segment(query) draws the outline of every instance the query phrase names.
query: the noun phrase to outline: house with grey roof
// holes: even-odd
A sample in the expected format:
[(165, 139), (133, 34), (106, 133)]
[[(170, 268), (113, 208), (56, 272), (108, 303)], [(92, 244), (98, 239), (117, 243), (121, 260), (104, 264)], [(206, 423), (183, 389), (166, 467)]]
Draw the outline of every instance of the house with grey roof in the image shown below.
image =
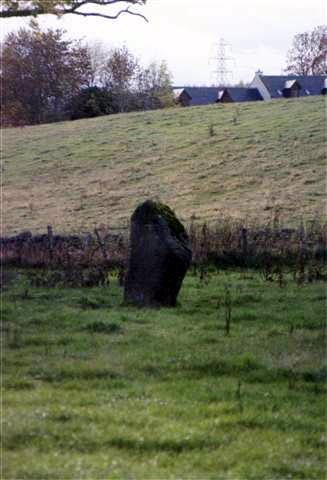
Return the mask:
[(258, 101), (263, 100), (262, 96), (257, 88), (235, 87), (225, 87), (218, 89), (218, 97), (217, 102), (245, 102)]
[(172, 90), (178, 103), (179, 103), (183, 106), (190, 106), (205, 105), (209, 104), (216, 103), (218, 96), (218, 91), (217, 87), (177, 87)]
[(308, 76), (282, 75), (276, 76), (264, 75), (260, 71), (256, 73), (254, 78), (248, 87), (175, 87), (173, 91), (176, 101), (183, 106), (188, 106), (205, 105), (217, 103), (247, 102), (287, 98), (304, 97), (320, 95), (327, 93), (327, 75)]
[(260, 93), (256, 88), (226, 87), (175, 87), (173, 91), (176, 101), (183, 106), (188, 106), (205, 105), (217, 103), (244, 102), (262, 100)]
[(265, 75), (260, 71), (256, 73), (254, 78), (249, 87), (258, 89), (263, 99), (266, 100), (286, 98), (305, 97), (326, 94), (327, 88), (327, 76), (325, 75), (306, 76), (288, 75), (277, 75), (279, 76)]

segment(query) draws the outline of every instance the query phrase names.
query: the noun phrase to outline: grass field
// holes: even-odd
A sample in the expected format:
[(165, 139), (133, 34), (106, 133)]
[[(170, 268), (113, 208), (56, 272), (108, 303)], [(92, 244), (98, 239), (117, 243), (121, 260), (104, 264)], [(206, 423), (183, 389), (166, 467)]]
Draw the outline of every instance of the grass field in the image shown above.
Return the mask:
[[(325, 318), (326, 286), (318, 283), (298, 287), (288, 279), (283, 289), (274, 283), (264, 282), (258, 273), (221, 272), (212, 274), (208, 285), (201, 284), (199, 278), (190, 275), (185, 279), (177, 309), (145, 310), (122, 306), (122, 292), (113, 279), (109, 288), (77, 289), (45, 289), (27, 288), (23, 277), (3, 298), (3, 379), (6, 392), (3, 397), (4, 479), (68, 479), (222, 479), (326, 479), (326, 393)], [(227, 289), (231, 297), (231, 328), (229, 336), (225, 331), (225, 301)]]
[(11, 234), (28, 229), (34, 232), (45, 231), (47, 224), (52, 223), (55, 230), (68, 232), (86, 230), (102, 223), (117, 226), (125, 225), (137, 204), (148, 197), (159, 198), (170, 205), (182, 219), (188, 220), (193, 214), (203, 221), (220, 218), (221, 214), (256, 219), (263, 223), (275, 208), (279, 208), (285, 223), (292, 226), (302, 217), (309, 218), (326, 213), (325, 163), (326, 157), (326, 111), (324, 97), (234, 105), (226, 104), (117, 115), (79, 121), (4, 130), (3, 135), (4, 186), (3, 190), (4, 234)]

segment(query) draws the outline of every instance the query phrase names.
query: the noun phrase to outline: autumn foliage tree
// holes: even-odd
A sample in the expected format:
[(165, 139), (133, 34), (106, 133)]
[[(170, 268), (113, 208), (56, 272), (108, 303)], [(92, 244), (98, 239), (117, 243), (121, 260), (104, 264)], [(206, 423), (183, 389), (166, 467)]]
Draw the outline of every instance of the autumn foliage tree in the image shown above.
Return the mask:
[(114, 48), (106, 51), (98, 45), (98, 49), (93, 48), (89, 48), (89, 52), (91, 57), (92, 71), (92, 77), (97, 82), (97, 86), (109, 92), (111, 96), (111, 112), (116, 113), (161, 108), (169, 106), (173, 104), (172, 88), (172, 77), (165, 62), (153, 62), (149, 65), (145, 67), (141, 64), (140, 60), (132, 54), (126, 45)]
[(327, 74), (327, 26), (323, 25), (317, 27), (312, 31), (295, 35), (292, 46), (288, 53), (287, 60), (287, 65), (285, 71), (290, 74), (299, 75), (316, 75)]
[(136, 76), (140, 67), (138, 59), (131, 53), (125, 45), (124, 46), (112, 49), (109, 53), (102, 70), (102, 81), (106, 89), (111, 91), (115, 100), (115, 109), (119, 112), (125, 112), (130, 110), (130, 102), (135, 83)]
[(90, 60), (86, 50), (79, 42), (74, 42), (64, 39), (64, 31), (49, 29), (43, 33), (34, 21), (29, 29), (22, 28), (16, 33), (9, 33), (3, 43), (1, 53), (1, 70), (2, 100), (1, 104), (3, 124), (8, 125), (35, 124), (64, 119), (67, 113), (66, 109), (71, 99), (82, 87), (87, 85), (90, 72)]
[(141, 69), (138, 75), (137, 95), (138, 99), (138, 105), (141, 110), (156, 109), (171, 106), (174, 104), (174, 99), (172, 93), (172, 78), (165, 61), (161, 61), (160, 63), (152, 62), (148, 67)]

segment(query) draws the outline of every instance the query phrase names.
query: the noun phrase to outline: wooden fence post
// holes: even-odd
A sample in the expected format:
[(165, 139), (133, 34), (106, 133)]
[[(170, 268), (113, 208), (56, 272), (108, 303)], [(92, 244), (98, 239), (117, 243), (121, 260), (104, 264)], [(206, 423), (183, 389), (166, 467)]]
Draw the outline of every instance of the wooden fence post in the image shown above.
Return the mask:
[(53, 257), (53, 230), (52, 225), (48, 225), (47, 228), (48, 239), (49, 245), (49, 255), (50, 263), (52, 263)]
[(97, 228), (95, 228), (94, 231), (95, 234), (99, 244), (101, 250), (106, 263), (108, 263), (108, 257), (106, 249), (106, 246), (104, 241), (102, 241), (101, 237)]
[(246, 269), (248, 262), (248, 235), (247, 237), (248, 232), (247, 228), (243, 227), (241, 228), (240, 237), (241, 248), (242, 254), (241, 263)]

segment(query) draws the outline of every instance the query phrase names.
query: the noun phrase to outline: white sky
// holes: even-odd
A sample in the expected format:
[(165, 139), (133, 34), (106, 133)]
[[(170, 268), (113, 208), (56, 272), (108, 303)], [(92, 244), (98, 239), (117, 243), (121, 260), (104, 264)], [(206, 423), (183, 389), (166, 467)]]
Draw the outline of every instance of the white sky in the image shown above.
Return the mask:
[[(104, 43), (107, 47), (120, 46), (125, 42), (130, 51), (145, 64), (153, 60), (166, 60), (173, 77), (174, 85), (209, 85), (214, 82), (216, 65), (213, 59), (215, 55), (215, 46), (222, 37), (230, 46), (226, 54), (234, 59), (226, 65), (234, 73), (228, 78), (233, 82), (251, 80), (256, 70), (261, 69), (266, 74), (280, 74), (285, 66), (286, 55), (295, 34), (311, 30), (316, 26), (326, 23), (326, 0), (157, 0), (147, 0), (146, 6), (138, 8), (140, 12), (147, 16), (149, 24), (136, 16), (124, 15), (113, 21), (99, 18), (85, 18), (73, 15), (67, 15), (58, 20), (55, 16), (40, 16), (39, 21), (41, 27), (54, 27), (66, 30), (70, 38), (83, 38), (87, 41)], [(0, 19), (0, 39), (7, 33), (29, 23), (29, 19)], [(103, 12), (112, 13), (113, 9), (108, 7)]]

